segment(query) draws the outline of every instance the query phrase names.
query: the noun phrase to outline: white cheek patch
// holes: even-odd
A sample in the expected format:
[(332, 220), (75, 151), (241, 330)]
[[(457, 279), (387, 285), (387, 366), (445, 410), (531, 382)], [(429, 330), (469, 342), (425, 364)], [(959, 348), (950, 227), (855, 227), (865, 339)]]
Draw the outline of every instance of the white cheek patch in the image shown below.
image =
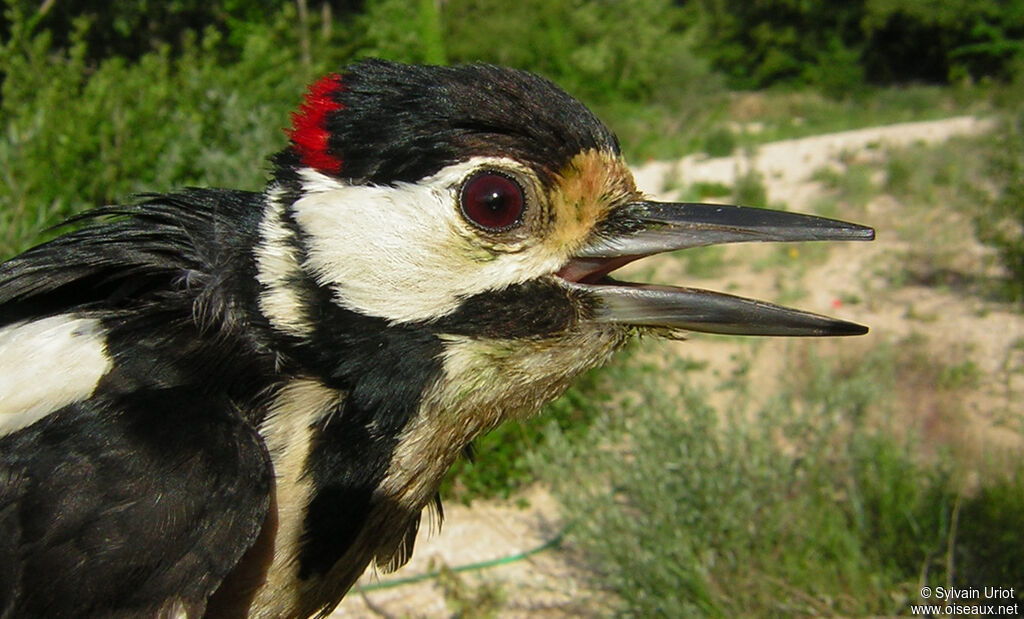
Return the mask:
[(64, 406), (90, 397), (99, 381), (111, 368), (112, 362), (107, 352), (100, 320), (64, 315), (59, 315), (38, 320), (21, 322), (0, 328), (0, 437), (30, 425)]
[(311, 170), (303, 171), (305, 195), (292, 206), (294, 217), (306, 237), (308, 252), (307, 266), (322, 285), (333, 287), (337, 303), (349, 309), (396, 323), (430, 320), (450, 313), (468, 296), (491, 290), (498, 290), (557, 271), (565, 257), (552, 255), (541, 243), (528, 244), (513, 251), (497, 251), (484, 247), (476, 231), (462, 219), (457, 203), (461, 180), (487, 162), (515, 165), (506, 160), (487, 160), (480, 158), (446, 167), (433, 176), (414, 183), (402, 183), (391, 186), (349, 186)]

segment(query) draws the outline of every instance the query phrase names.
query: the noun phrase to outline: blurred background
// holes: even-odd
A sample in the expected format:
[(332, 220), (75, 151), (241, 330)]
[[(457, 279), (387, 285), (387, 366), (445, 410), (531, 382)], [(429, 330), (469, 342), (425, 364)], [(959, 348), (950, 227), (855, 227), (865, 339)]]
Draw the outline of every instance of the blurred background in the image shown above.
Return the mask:
[[(497, 509), (510, 521), (544, 523), (527, 536), (497, 530), (493, 543), (463, 537), (448, 544), (491, 552), (475, 559), (428, 549), (413, 566), (351, 595), (355, 614), (777, 616), (910, 614), (924, 587), (1016, 588), (1007, 604), (1024, 595), (1024, 1), (1018, 0), (522, 0), (515, 4), (490, 0), (200, 0), (96, 2), (6, 0), (0, 30), (0, 255), (6, 258), (54, 234), (46, 228), (85, 208), (188, 185), (262, 189), (269, 155), (284, 147), (289, 117), (310, 80), (367, 55), (422, 63), (493, 62), (542, 73), (585, 102), (616, 132), (644, 190), (661, 197), (794, 209), (875, 226), (876, 243), (706, 248), (634, 263), (628, 278), (731, 291), (869, 324), (873, 332), (861, 338), (823, 341), (694, 336), (688, 342), (643, 341), (588, 376), (531, 423), (506, 425), (478, 442), (476, 462), (460, 461), (445, 488), (449, 524)], [(377, 599), (373, 586), (415, 572), (425, 602), (398, 586)]]

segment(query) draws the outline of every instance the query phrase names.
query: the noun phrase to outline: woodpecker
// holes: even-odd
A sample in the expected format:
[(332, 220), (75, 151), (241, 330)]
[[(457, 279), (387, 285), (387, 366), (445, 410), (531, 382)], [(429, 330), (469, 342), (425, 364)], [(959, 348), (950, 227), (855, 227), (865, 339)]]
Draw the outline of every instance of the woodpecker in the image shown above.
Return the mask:
[(96, 209), (74, 219), (80, 227), (0, 264), (0, 617), (303, 617), (329, 614), (365, 569), (395, 570), (409, 559), (424, 508), (440, 507), (437, 492), (443, 474), (472, 440), (503, 421), (529, 416), (637, 334), (689, 331), (757, 335), (855, 335), (868, 330), (855, 324), (726, 294), (695, 289), (617, 281), (608, 274), (639, 257), (696, 246), (747, 241), (868, 240), (871, 228), (817, 217), (755, 208), (651, 201), (637, 190), (615, 137), (586, 107), (546, 80), (525, 72), (487, 65), (413, 66), (368, 59), (312, 84), (291, 123), (289, 145), (275, 156), (264, 192), (191, 189)]

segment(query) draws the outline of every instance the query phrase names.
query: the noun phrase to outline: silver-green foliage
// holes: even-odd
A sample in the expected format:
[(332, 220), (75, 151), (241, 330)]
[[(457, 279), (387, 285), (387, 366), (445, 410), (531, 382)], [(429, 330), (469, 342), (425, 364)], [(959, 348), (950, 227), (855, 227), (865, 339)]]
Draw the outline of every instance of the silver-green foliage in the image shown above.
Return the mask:
[[(594, 575), (597, 587), (615, 594), (616, 611), (631, 616), (706, 616), (885, 615), (906, 612), (922, 584), (976, 583), (996, 573), (1013, 580), (1018, 550), (1004, 540), (1019, 538), (1021, 498), (1015, 494), (1022, 481), (996, 481), (983, 499), (958, 497), (950, 460), (928, 461), (909, 435), (896, 439), (876, 420), (888, 418), (899, 375), (911, 370), (899, 352), (886, 346), (854, 361), (836, 362), (808, 356), (791, 368), (792, 376), (767, 404), (754, 405), (745, 380), (721, 385), (731, 403), (727, 410), (715, 410), (706, 391), (686, 389), (687, 373), (671, 366), (642, 368), (636, 365), (622, 408), (598, 420), (585, 446), (566, 441), (554, 430), (539, 465), (563, 502), (574, 546), (582, 551), (583, 562)], [(954, 522), (957, 512), (982, 514), (974, 520)]]

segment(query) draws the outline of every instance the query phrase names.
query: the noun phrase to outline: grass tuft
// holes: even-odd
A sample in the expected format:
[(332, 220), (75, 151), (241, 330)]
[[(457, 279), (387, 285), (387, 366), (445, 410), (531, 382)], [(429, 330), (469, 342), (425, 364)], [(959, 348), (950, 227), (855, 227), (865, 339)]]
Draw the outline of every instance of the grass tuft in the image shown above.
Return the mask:
[(619, 604), (615, 611), (631, 615), (722, 616), (865, 615), (906, 613), (921, 586), (1019, 583), (1019, 531), (1024, 530), (1024, 499), (1019, 478), (985, 483), (973, 495), (964, 491), (956, 458), (922, 455), (912, 431), (893, 433), (878, 420), (892, 417), (898, 377), (907, 375), (921, 359), (890, 347), (861, 356), (829, 361), (794, 352), (778, 395), (759, 405), (741, 388), (722, 384), (721, 389), (736, 389), (730, 410), (714, 410), (709, 393), (685, 388), (687, 368), (670, 365), (657, 374), (627, 367), (635, 393), (615, 415), (599, 415), (586, 446), (579, 446), (552, 425), (544, 452), (535, 461), (564, 504), (567, 519), (574, 523), (572, 543), (583, 552), (599, 587), (613, 591)]

